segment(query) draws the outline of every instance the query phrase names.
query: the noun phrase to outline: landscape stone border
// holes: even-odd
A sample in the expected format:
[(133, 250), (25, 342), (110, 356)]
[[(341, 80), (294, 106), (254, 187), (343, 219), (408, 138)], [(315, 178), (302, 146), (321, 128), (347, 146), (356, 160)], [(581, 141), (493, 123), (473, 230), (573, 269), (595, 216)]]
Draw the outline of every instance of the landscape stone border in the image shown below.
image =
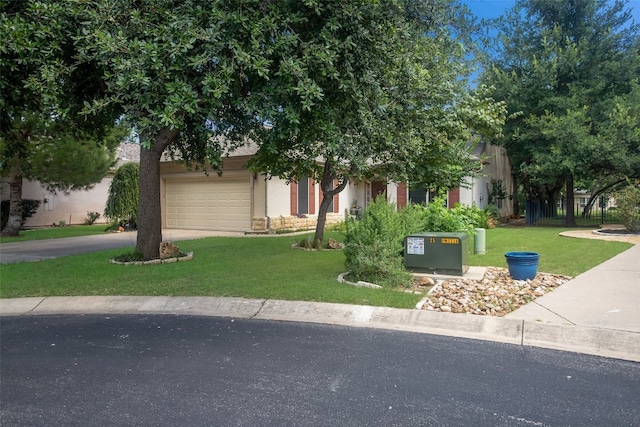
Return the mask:
[(193, 252), (190, 252), (185, 255), (180, 257), (175, 257), (163, 259), (157, 259), (146, 261), (141, 261), (123, 262), (117, 261), (114, 259), (110, 259), (110, 262), (114, 264), (125, 265), (152, 265), (173, 263), (176, 262), (189, 261), (193, 259)]
[(344, 272), (339, 275), (337, 279), (339, 283), (342, 283), (358, 287), (362, 287), (380, 289), (382, 288), (382, 286), (375, 284), (363, 281), (353, 282), (346, 280), (345, 277), (351, 273), (349, 272)]

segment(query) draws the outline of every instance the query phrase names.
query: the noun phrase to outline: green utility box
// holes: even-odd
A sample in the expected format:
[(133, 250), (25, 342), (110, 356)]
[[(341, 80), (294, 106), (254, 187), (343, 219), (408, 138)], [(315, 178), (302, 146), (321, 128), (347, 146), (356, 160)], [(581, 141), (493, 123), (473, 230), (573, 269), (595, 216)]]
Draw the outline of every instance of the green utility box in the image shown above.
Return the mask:
[(469, 262), (468, 235), (464, 233), (424, 232), (410, 235), (405, 238), (404, 251), (404, 257), (405, 267), (410, 270), (418, 272), (434, 273), (456, 275), (462, 275), (469, 270)]

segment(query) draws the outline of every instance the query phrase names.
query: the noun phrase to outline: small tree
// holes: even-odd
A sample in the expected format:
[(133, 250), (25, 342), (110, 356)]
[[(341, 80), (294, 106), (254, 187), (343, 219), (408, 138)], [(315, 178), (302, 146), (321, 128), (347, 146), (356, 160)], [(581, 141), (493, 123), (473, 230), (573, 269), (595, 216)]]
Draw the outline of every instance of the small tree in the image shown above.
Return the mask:
[(397, 212), (395, 205), (387, 202), (384, 198), (377, 198), (367, 208), (359, 221), (348, 219), (346, 223), (347, 229), (345, 241), (346, 268), (350, 271), (350, 275), (357, 280), (363, 280), (390, 287), (411, 285), (411, 274), (404, 268), (402, 253), (404, 236), (410, 233), (420, 231), (422, 227), (421, 215), (422, 207), (415, 205), (411, 205)]
[(126, 163), (119, 167), (114, 176), (109, 188), (109, 193), (104, 213), (105, 217), (109, 218), (113, 222), (127, 221), (131, 224), (137, 221), (139, 192), (139, 165), (136, 163)]

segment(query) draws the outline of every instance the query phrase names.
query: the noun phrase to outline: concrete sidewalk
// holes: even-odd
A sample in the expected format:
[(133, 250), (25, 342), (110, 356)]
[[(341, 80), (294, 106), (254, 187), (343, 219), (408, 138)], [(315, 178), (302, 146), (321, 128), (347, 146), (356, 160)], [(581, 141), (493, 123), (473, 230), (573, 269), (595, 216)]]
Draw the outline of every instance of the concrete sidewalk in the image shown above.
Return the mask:
[(570, 325), (638, 333), (636, 339), (640, 341), (640, 244), (636, 244), (626, 251), (583, 273), (547, 294), (505, 316), (506, 318), (561, 325)]

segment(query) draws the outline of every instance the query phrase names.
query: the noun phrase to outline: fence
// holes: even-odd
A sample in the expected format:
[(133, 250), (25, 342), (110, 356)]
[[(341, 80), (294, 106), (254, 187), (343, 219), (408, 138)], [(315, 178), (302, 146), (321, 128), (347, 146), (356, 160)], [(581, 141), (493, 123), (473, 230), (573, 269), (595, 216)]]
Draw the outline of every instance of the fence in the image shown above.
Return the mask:
[[(574, 198), (574, 210), (575, 226), (580, 227), (596, 227), (603, 224), (620, 223), (621, 221), (614, 199), (611, 194), (601, 195), (589, 205), (589, 195), (578, 194)], [(566, 217), (567, 206), (565, 197), (560, 197), (552, 202), (540, 200), (527, 200), (525, 205), (526, 213), (526, 224), (530, 226), (569, 226)]]

